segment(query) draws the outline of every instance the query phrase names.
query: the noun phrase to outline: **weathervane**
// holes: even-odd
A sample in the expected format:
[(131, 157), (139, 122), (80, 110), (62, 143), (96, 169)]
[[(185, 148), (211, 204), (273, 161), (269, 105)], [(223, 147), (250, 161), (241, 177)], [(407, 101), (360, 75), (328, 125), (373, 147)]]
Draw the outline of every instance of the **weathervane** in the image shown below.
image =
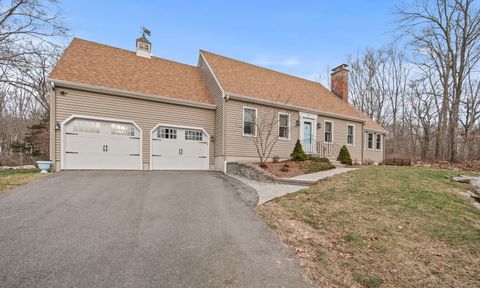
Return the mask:
[(149, 36), (151, 36), (151, 31), (146, 28), (147, 27), (142, 26), (141, 29), (143, 37), (145, 37), (145, 34)]

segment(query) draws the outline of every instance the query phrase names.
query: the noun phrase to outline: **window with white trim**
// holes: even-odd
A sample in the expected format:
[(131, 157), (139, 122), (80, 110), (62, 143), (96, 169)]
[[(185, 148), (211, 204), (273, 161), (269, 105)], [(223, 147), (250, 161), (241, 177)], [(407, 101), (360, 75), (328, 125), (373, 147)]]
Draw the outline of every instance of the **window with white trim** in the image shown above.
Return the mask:
[(255, 136), (256, 134), (256, 112), (257, 112), (255, 108), (250, 108), (244, 107), (243, 110), (243, 134), (247, 136)]
[(327, 143), (332, 143), (333, 137), (333, 122), (327, 121), (325, 121), (324, 138), (324, 142)]
[(185, 130), (185, 140), (202, 141), (203, 139), (203, 133), (202, 131), (194, 130)]
[(157, 138), (170, 139), (177, 139), (177, 130), (172, 128), (158, 128), (157, 133)]
[(99, 134), (100, 132), (100, 123), (99, 121), (95, 121), (82, 119), (75, 119), (70, 127), (70, 132), (81, 133), (92, 133)]
[(368, 149), (372, 150), (373, 148), (373, 133), (367, 133), (367, 149)]
[(135, 131), (136, 131), (134, 126), (130, 124), (124, 124), (112, 123), (111, 126), (111, 135), (128, 136), (135, 136)]
[(288, 114), (283, 113), (279, 113), (279, 124), (278, 122), (279, 128), (279, 133), (278, 137), (282, 139), (289, 139), (290, 137), (289, 133), (290, 133), (289, 129), (290, 125), (290, 115)]
[(347, 125), (347, 144), (350, 145), (354, 145), (354, 132), (355, 128), (354, 125)]
[(381, 150), (382, 146), (381, 139), (381, 134), (376, 134), (376, 150)]

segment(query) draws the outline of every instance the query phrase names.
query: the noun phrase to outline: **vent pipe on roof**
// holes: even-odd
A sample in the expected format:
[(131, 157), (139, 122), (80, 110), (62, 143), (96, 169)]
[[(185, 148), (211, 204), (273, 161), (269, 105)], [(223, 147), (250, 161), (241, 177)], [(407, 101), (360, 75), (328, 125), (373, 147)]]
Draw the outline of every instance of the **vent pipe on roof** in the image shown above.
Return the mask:
[(337, 68), (332, 69), (331, 76), (331, 91), (341, 99), (348, 103), (348, 68), (347, 70), (348, 65), (344, 64), (341, 65), (336, 67)]

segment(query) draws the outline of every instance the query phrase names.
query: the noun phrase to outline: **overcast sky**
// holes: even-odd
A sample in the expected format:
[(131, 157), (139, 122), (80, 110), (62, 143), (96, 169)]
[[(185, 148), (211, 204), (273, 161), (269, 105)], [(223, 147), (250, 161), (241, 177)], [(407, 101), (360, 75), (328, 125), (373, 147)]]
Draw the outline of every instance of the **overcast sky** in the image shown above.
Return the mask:
[(140, 34), (140, 27), (144, 25), (152, 31), (151, 41), (154, 55), (172, 60), (195, 65), (198, 57), (198, 50), (202, 49), (305, 78), (317, 80), (319, 74), (324, 74), (326, 67), (332, 68), (346, 61), (347, 55), (354, 54), (368, 46), (378, 47), (392, 40), (394, 24), (393, 10), (399, 1), (383, 0), (353, 0), (337, 1), (331, 0), (303, 1), (199, 1), (98, 1), (64, 1), (60, 3), (67, 24), (71, 30), (71, 35), (77, 37), (131, 50), (135, 49), (135, 40)]

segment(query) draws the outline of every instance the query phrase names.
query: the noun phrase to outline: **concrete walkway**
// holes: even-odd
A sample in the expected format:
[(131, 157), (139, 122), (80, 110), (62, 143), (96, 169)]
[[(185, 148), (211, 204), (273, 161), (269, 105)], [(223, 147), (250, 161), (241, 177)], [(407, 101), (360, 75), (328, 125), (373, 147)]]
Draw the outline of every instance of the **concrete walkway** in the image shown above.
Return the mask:
[(259, 196), (258, 205), (263, 204), (275, 198), (307, 188), (306, 186), (302, 185), (295, 185), (266, 182), (252, 180), (236, 175), (228, 175), (250, 186), (256, 190)]
[[(256, 190), (258, 194), (259, 198), (258, 205), (263, 204), (275, 198), (307, 188), (305, 185), (284, 184), (258, 181), (252, 180), (242, 177), (235, 175), (228, 175), (250, 186)], [(287, 180), (296, 180), (303, 183), (307, 182), (313, 184), (318, 181), (326, 178), (331, 176), (355, 170), (357, 168), (338, 168), (334, 169), (320, 172), (302, 175), (290, 178), (281, 178)]]
[(312, 182), (312, 184), (318, 181), (335, 175), (340, 174), (358, 169), (356, 168), (337, 168), (329, 170), (328, 170), (315, 173), (306, 174), (293, 177), (289, 178), (284, 178), (282, 179), (294, 180), (307, 181)]

